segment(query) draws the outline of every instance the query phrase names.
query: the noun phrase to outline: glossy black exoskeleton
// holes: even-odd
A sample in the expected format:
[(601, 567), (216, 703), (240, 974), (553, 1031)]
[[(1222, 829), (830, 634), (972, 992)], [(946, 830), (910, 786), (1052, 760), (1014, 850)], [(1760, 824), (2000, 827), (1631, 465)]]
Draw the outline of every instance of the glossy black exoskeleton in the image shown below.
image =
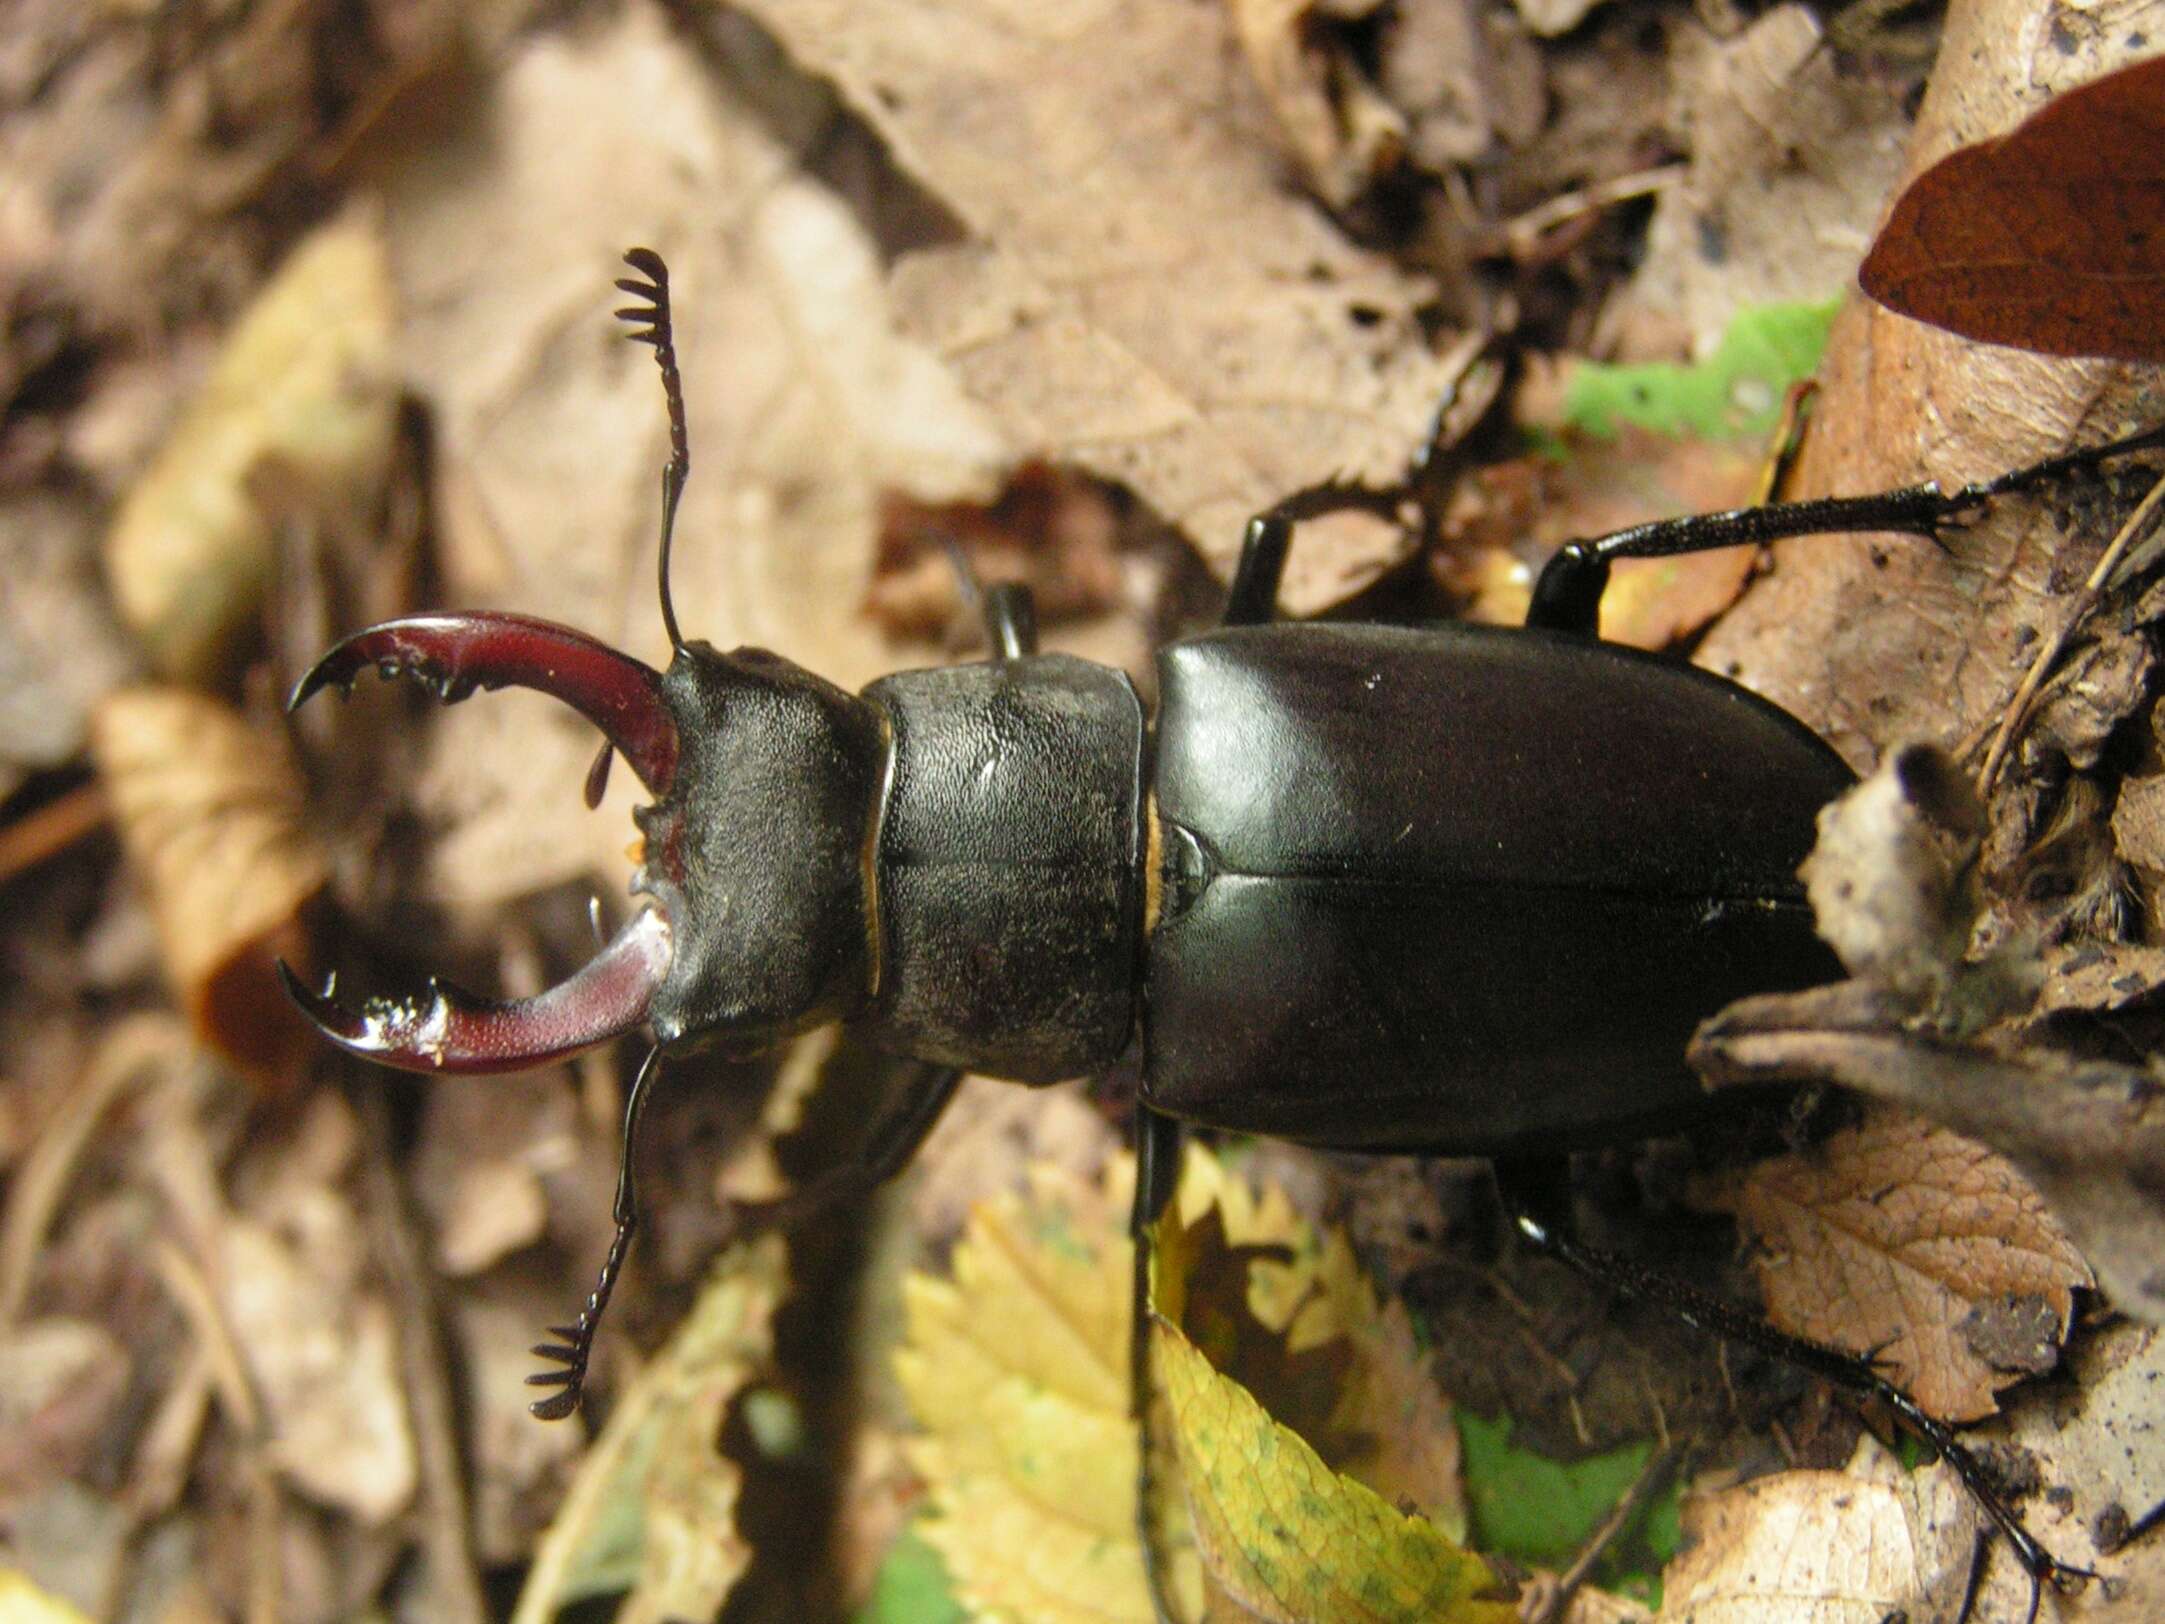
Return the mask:
[[(1162, 649), (1154, 719), (1122, 672), (1038, 650), (1028, 594), (1008, 586), (982, 595), (993, 659), (891, 675), (853, 696), (765, 650), (721, 651), (680, 637), (667, 594), (669, 538), (689, 459), (660, 258), (634, 250), (635, 335), (658, 349), (674, 451), (664, 479), (663, 614), (675, 654), (661, 673), (566, 628), (496, 612), (409, 617), (349, 637), (301, 679), (292, 704), (371, 667), (428, 681), (448, 697), (512, 683), (552, 693), (587, 714), (652, 792), (636, 889), (649, 903), (580, 974), (535, 998), (499, 1005), (433, 982), (422, 996), (345, 1005), (292, 981), (294, 995), (334, 1042), (412, 1071), (491, 1072), (529, 1066), (647, 1025), (657, 1040), (627, 1099), (616, 1240), (585, 1313), (541, 1354), (562, 1363), (536, 1413), (560, 1417), (576, 1407), (594, 1332), (637, 1220), (631, 1146), (659, 1061), (711, 1042), (747, 1051), (832, 1020), (929, 1065), (919, 1088), (872, 1135), (861, 1178), (880, 1178), (908, 1160), (967, 1069), (1034, 1085), (1108, 1068), (1139, 1048), (1144, 1149), (1137, 1226), (1156, 1216), (1181, 1121), (1345, 1149), (1522, 1157), (1631, 1137), (1690, 1112), (1703, 1097), (1681, 1058), (1695, 1025), (1735, 998), (1836, 977), (1795, 878), (1820, 808), (1853, 781), (1843, 761), (1790, 715), (1706, 671), (1598, 641), (1594, 623), (1610, 562), (1839, 529), (1938, 533), (2000, 496), (2165, 438), (2160, 430), (1948, 494), (1932, 486), (1666, 521), (1565, 548), (1539, 578), (1527, 629), (1272, 623), (1293, 524), (1348, 495), (1332, 487), (1301, 494), (1251, 522), (1222, 628)], [(2025, 1532), (1955, 1440), (1859, 1360), (1799, 1342), (1684, 1287), (1658, 1286), (1525, 1209), (1525, 1236), (1708, 1325), (1888, 1399), (1954, 1461), (2035, 1578), (2065, 1571)], [(1138, 1313), (1137, 1389), (1148, 1376)]]

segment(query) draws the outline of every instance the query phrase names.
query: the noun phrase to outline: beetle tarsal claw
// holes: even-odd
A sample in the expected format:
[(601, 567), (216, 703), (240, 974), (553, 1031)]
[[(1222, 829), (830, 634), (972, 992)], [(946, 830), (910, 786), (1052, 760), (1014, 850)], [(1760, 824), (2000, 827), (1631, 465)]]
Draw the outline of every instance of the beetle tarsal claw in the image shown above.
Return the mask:
[(660, 675), (651, 668), (573, 629), (531, 617), (493, 612), (468, 612), (414, 616), (383, 623), (347, 638), (327, 652), (297, 683), (287, 703), (290, 711), (331, 685), (348, 691), (361, 672), (373, 666), (382, 677), (419, 681), (445, 703), (457, 703), (478, 690), (518, 686), (545, 693), (575, 708), (591, 721), (655, 796), (665, 795), (673, 782), (679, 751), (676, 725), (662, 696)]
[(646, 908), (625, 925), (603, 951), (570, 978), (532, 997), (502, 1002), (479, 998), (435, 977), (419, 996), (366, 998), (351, 1007), (335, 998), (330, 987), (319, 994), (280, 963), (288, 994), (328, 1039), (349, 1052), (393, 1067), (420, 1072), (499, 1073), (553, 1061), (640, 1026), (669, 962), (670, 930), (664, 917)]

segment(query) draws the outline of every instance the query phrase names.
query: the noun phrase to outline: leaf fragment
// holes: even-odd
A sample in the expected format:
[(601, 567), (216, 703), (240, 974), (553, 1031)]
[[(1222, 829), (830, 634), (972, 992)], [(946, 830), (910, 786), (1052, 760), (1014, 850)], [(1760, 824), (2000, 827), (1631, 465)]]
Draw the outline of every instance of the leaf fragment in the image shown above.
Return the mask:
[(1880, 1624), (1890, 1616), (1953, 1617), (1960, 1605), (1973, 1547), (1975, 1517), (1946, 1470), (1911, 1476), (1874, 1440), (1866, 1438), (1846, 1471), (1790, 1470), (1685, 1503), (1686, 1550), (1666, 1570), (1661, 1620), (1678, 1624)]
[(1973, 1420), (1995, 1412), (1995, 1390), (2012, 1380), (1973, 1348), (1963, 1326), (1974, 1310), (2009, 1300), (2034, 1300), (2049, 1309), (2057, 1341), (2072, 1313), (2072, 1288), (2092, 1284), (2088, 1267), (2035, 1191), (2011, 1164), (1976, 1142), (1900, 1112), (1876, 1111), (1860, 1127), (1842, 1132), (1810, 1151), (1777, 1157), (1721, 1182), (1708, 1192), (1712, 1205), (1735, 1214), (1760, 1248), (1754, 1264), (1774, 1322), (1796, 1334), (1882, 1359), (1890, 1377), (1931, 1413), (1953, 1421)]
[(2004, 135), (1953, 151), (1916, 178), (1899, 198), (1858, 273), (1865, 292), (1895, 311), (1977, 340), (2061, 356), (2097, 356), (2139, 361), (2165, 359), (2165, 56), (2121, 68), (2056, 96)]

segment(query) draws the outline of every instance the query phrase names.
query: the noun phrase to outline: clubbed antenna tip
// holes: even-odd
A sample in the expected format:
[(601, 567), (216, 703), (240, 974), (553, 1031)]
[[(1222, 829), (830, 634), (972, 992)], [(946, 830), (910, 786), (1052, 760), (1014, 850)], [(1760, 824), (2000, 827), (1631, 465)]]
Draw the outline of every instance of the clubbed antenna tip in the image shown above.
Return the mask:
[(687, 421), (673, 340), (666, 264), (657, 252), (640, 246), (625, 252), (624, 259), (644, 280), (617, 279), (618, 290), (646, 302), (617, 309), (616, 316), (630, 326), (629, 338), (653, 347), (662, 377), (669, 422), (671, 458), (663, 473), (663, 511), (658, 570), (661, 611), (673, 651), (684, 647), (674, 612), (670, 589), (670, 560), (676, 511), (690, 468)]

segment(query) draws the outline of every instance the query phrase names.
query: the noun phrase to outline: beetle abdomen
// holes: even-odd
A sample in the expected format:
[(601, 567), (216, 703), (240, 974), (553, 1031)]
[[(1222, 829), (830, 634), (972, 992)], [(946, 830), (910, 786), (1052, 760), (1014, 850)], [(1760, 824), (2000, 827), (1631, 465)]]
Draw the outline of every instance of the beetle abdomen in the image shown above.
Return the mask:
[(1153, 1106), (1174, 1115), (1322, 1144), (1476, 1154), (1615, 1135), (1692, 1105), (1700, 1095), (1681, 1058), (1694, 1024), (1734, 998), (1839, 973), (1813, 934), (1794, 871), (1810, 847), (1815, 811), (1851, 782), (1843, 762), (1791, 717), (1731, 684), (1678, 663), (1574, 637), (1489, 629), (1283, 625), (1225, 630), (1163, 651), (1155, 797), (1167, 855), (1163, 905), (1148, 950), (1144, 1083)]

